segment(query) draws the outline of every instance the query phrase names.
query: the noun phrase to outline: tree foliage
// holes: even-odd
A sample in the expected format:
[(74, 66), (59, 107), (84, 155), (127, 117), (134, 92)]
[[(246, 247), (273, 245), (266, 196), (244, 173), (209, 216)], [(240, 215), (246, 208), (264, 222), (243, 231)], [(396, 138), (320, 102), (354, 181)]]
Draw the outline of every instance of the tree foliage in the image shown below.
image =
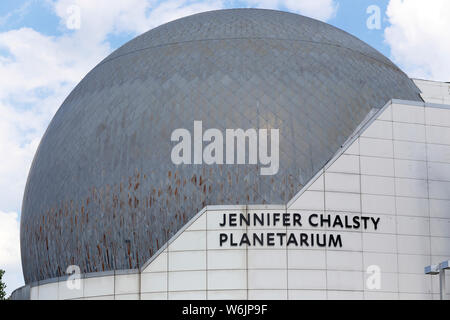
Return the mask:
[(6, 298), (6, 285), (3, 281), (2, 279), (5, 272), (5, 271), (0, 269), (0, 300), (5, 300)]

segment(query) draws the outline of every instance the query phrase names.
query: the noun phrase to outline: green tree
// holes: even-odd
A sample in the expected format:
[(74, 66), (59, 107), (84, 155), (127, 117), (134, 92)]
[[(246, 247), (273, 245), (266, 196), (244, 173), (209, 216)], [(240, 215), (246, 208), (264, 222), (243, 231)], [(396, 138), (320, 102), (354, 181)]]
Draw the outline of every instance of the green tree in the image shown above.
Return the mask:
[(5, 272), (5, 271), (0, 269), (0, 300), (5, 300), (6, 298), (6, 293), (5, 288), (6, 290), (6, 285), (2, 280), (3, 276)]

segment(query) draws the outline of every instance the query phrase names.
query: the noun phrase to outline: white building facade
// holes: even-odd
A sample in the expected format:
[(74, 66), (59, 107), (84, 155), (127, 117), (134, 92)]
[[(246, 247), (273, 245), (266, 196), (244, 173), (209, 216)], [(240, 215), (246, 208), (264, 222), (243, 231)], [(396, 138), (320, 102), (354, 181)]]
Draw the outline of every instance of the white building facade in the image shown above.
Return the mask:
[(374, 109), (331, 161), (286, 205), (208, 206), (201, 211), (139, 270), (125, 270), (81, 275), (79, 280), (63, 278), (47, 280), (18, 289), (15, 293), (16, 298), (41, 299), (280, 299), (439, 299), (439, 278), (424, 274), (424, 267), (450, 259), (450, 84), (415, 80), (422, 92), (423, 103), (393, 100), (380, 109)]

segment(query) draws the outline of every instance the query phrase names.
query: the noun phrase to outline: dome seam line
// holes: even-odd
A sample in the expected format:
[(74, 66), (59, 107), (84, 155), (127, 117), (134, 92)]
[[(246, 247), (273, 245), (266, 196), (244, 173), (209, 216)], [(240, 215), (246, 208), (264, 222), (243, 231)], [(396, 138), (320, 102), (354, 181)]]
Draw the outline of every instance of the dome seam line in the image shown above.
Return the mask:
[(111, 58), (107, 58), (95, 66), (93, 70), (102, 65), (121, 57), (148, 50), (158, 48), (166, 47), (180, 44), (184, 44), (196, 42), (210, 41), (231, 40), (276, 40), (296, 42), (302, 42), (314, 44), (320, 44), (338, 48), (345, 49), (380, 63), (388, 67), (401, 72), (405, 73), (393, 63), (390, 64), (382, 61), (374, 57), (354, 49), (335, 44), (328, 42), (321, 42), (308, 40), (298, 39), (279, 38), (265, 37), (230, 37), (232, 38), (197, 39), (193, 40), (181, 41), (166, 43), (137, 49), (133, 51), (127, 52)]

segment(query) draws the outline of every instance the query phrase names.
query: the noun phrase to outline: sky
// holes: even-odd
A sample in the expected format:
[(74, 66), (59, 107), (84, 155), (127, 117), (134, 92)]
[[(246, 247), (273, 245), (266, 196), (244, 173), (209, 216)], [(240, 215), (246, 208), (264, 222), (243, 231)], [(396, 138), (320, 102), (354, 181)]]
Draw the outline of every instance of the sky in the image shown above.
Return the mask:
[(22, 198), (28, 172), (36, 149), (43, 134), (54, 114), (65, 98), (80, 80), (98, 63), (110, 53), (136, 36), (163, 23), (195, 13), (217, 9), (244, 7), (268, 8), (294, 12), (326, 22), (350, 33), (372, 46), (388, 57), (411, 77), (450, 82), (450, 0), (214, 0), (5, 0), (0, 0), (0, 269), (6, 270), (5, 277), (8, 294), (23, 284), (20, 254), (19, 226)]

